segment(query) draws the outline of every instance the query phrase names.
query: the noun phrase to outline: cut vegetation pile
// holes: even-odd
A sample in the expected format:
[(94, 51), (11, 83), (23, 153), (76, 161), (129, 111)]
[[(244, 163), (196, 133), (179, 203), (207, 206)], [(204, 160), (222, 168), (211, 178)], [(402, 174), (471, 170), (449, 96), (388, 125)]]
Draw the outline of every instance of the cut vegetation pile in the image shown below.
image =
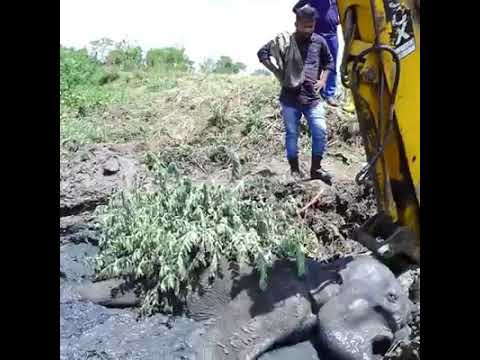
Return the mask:
[(199, 184), (194, 183), (187, 177), (179, 175), (173, 166), (166, 167), (158, 162), (152, 167), (153, 184), (147, 188), (139, 187), (119, 192), (102, 211), (102, 223), (105, 237), (100, 244), (100, 254), (97, 259), (97, 272), (100, 279), (124, 277), (143, 284), (141, 290), (144, 295), (142, 313), (173, 312), (176, 300), (184, 299), (197, 276), (206, 269), (214, 276), (217, 272), (220, 259), (224, 258), (255, 265), (260, 273), (260, 286), (264, 288), (268, 271), (275, 256), (297, 258), (299, 275), (303, 275), (305, 254), (313, 255), (316, 248), (316, 238), (312, 231), (295, 219), (296, 203), (292, 197), (285, 197), (280, 204), (274, 195), (264, 199), (252, 199), (244, 195), (248, 185), (241, 182), (231, 186)]

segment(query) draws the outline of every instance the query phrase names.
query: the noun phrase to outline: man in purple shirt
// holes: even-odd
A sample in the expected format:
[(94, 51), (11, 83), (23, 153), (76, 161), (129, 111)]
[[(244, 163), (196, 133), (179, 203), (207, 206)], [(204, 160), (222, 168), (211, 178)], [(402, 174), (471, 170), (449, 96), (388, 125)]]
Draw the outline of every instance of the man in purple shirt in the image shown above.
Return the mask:
[(318, 16), (315, 28), (315, 33), (321, 35), (326, 40), (335, 63), (334, 70), (330, 72), (325, 87), (321, 93), (322, 97), (332, 106), (339, 106), (334, 97), (336, 90), (336, 79), (337, 75), (336, 70), (336, 64), (338, 52), (338, 47), (337, 28), (339, 24), (339, 15), (336, 0), (299, 0), (292, 10), (295, 12), (300, 8), (308, 4), (316, 9)]
[[(331, 175), (320, 166), (326, 149), (326, 138), (327, 132), (324, 105), (319, 92), (324, 88), (329, 72), (334, 71), (334, 62), (326, 42), (322, 37), (314, 33), (317, 14), (313, 7), (306, 5), (296, 11), (296, 31), (291, 35), (292, 43), (288, 47), (297, 45), (303, 71), (303, 81), (299, 86), (292, 88), (287, 87), (283, 83), (280, 96), (280, 100), (285, 129), (286, 152), (292, 174), (296, 178), (302, 178), (298, 158), (298, 147), (299, 127), (302, 114), (306, 117), (310, 130), (312, 139), (312, 158), (310, 175), (312, 179), (320, 179), (330, 185), (332, 180)], [(275, 49), (275, 41), (272, 40), (261, 48), (257, 54), (260, 61), (268, 69), (281, 78), (278, 74), (282, 72), (270, 59), (273, 55), (272, 49)], [(296, 60), (286, 59), (284, 55), (281, 60), (287, 62)], [(285, 50), (287, 54), (292, 52)]]

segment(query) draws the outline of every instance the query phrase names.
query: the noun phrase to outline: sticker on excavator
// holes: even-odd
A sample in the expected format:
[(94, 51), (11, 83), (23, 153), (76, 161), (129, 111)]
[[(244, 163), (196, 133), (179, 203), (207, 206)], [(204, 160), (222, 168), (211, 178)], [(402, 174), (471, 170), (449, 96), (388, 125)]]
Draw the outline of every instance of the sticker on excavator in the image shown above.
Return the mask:
[(415, 36), (414, 38), (413, 22), (410, 10), (403, 5), (400, 0), (384, 0), (385, 10), (387, 21), (391, 23), (392, 27), (392, 31), (390, 34), (390, 42), (392, 47), (394, 48), (400, 59), (405, 57), (415, 51), (416, 47)]

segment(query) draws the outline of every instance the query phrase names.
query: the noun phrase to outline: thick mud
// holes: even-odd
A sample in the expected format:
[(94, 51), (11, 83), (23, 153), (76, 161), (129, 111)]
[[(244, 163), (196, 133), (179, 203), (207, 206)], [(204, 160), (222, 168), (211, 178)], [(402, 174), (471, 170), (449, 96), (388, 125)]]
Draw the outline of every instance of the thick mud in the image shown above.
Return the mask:
[(357, 254), (365, 251), (366, 249), (352, 239), (354, 231), (370, 217), (374, 215), (376, 210), (372, 189), (370, 186), (358, 186), (350, 181), (339, 181), (331, 187), (320, 187), (313, 184), (308, 184), (313, 188), (306, 192), (311, 194), (316, 187), (320, 188), (317, 194), (321, 192), (321, 194), (316, 202), (304, 212), (304, 216), (305, 222), (311, 227), (318, 237), (320, 246), (318, 256), (320, 260), (334, 257)]
[(138, 161), (128, 155), (120, 153), (107, 146), (91, 146), (77, 152), (73, 158), (68, 160), (63, 160), (60, 165), (60, 217), (65, 217), (93, 211), (98, 206), (105, 203), (108, 196), (122, 187), (134, 182), (139, 175), (140, 165)]
[(62, 360), (99, 359), (151, 360), (164, 359), (194, 359), (189, 340), (198, 330), (202, 328), (202, 324), (186, 318), (171, 319), (163, 315), (158, 315), (139, 321), (135, 312), (131, 310), (108, 309), (98, 305), (71, 300), (60, 304), (60, 351)]
[(157, 315), (141, 321), (137, 321), (136, 315), (133, 311), (108, 309), (89, 303), (74, 303), (60, 304), (61, 329), (60, 350), (62, 360), (99, 359), (151, 360), (164, 359), (195, 359), (187, 340), (203, 325), (190, 319), (180, 318), (171, 320), (162, 315)]
[[(203, 329), (203, 324), (186, 318), (172, 318), (162, 315), (157, 315), (140, 321), (136, 309), (113, 309), (87, 302), (81, 301), (78, 290), (80, 286), (90, 283), (93, 278), (93, 269), (90, 259), (97, 253), (97, 246), (87, 242), (72, 242), (65, 239), (60, 249), (60, 359), (64, 360), (105, 359), (114, 360), (127, 359), (131, 360), (184, 359), (194, 359), (189, 340), (199, 330)], [(70, 239), (86, 238), (82, 231), (83, 227), (79, 226), (79, 232), (70, 234)]]
[[(352, 239), (353, 232), (369, 218), (375, 214), (376, 208), (373, 189), (370, 185), (358, 186), (350, 180), (337, 179), (333, 186), (328, 186), (319, 180), (294, 181), (282, 171), (273, 172), (270, 166), (256, 173), (258, 179), (252, 183), (245, 196), (254, 199), (263, 199), (273, 195), (280, 201), (288, 196), (294, 196), (297, 201), (304, 208), (300, 208), (302, 221), (310, 227), (317, 236), (319, 243), (317, 256), (318, 260), (326, 260), (348, 255), (354, 255), (366, 252), (364, 247)], [(268, 174), (267, 179), (258, 176), (258, 174)]]

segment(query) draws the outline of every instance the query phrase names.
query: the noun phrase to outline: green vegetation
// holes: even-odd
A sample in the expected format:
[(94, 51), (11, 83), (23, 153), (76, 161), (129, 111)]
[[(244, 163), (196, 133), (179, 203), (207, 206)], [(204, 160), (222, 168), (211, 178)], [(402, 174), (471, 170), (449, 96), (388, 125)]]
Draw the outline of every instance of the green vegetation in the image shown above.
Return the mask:
[(188, 71), (192, 69), (193, 62), (189, 59), (185, 52), (185, 49), (180, 49), (172, 47), (157, 49), (152, 49), (147, 52), (146, 59), (146, 65), (151, 68), (173, 71)]
[(118, 67), (125, 71), (134, 69), (142, 64), (142, 51), (140, 47), (131, 47), (133, 48), (120, 49), (116, 49), (111, 51), (107, 56), (106, 62), (109, 65)]
[(91, 106), (95, 106), (101, 103), (104, 99), (102, 95), (96, 92), (103, 80), (108, 74), (98, 61), (90, 57), (85, 50), (79, 50), (69, 49), (61, 47), (60, 50), (60, 93), (61, 105), (66, 107)]
[[(148, 139), (157, 136), (159, 130), (154, 121), (162, 118), (169, 109), (165, 106), (158, 108), (151, 105), (175, 88), (186, 93), (200, 93), (198, 78), (210, 72), (206, 67), (198, 74), (193, 73), (193, 63), (186, 54), (184, 49), (170, 47), (158, 49), (151, 49), (142, 57), (143, 52), (141, 48), (123, 41), (118, 43), (106, 38), (90, 42), (89, 51), (83, 49), (79, 50), (60, 47), (60, 93), (61, 111), (60, 118), (62, 151), (67, 152), (85, 144), (103, 142), (124, 142)], [(213, 99), (206, 111), (207, 101), (202, 105), (201, 110), (210, 112), (211, 122), (222, 127), (224, 121), (223, 114), (218, 114), (220, 104), (216, 104), (222, 96), (221, 89), (214, 84), (217, 80), (219, 85), (229, 87), (229, 79), (216, 74), (224, 74), (237, 73), (245, 67), (242, 63), (234, 63), (230, 57), (221, 57), (213, 66), (214, 76), (220, 77), (208, 80), (201, 90), (203, 96)], [(118, 119), (118, 110), (120, 106), (127, 109), (127, 117)], [(150, 112), (149, 119), (141, 119), (136, 114)]]
[(214, 68), (213, 72), (217, 73), (226, 74), (236, 74), (240, 72), (241, 71), (246, 69), (246, 67), (243, 63), (239, 62), (234, 62), (230, 57), (226, 56), (221, 56), (217, 61)]
[(260, 284), (264, 289), (268, 270), (274, 256), (297, 258), (299, 274), (304, 273), (304, 254), (315, 247), (315, 235), (307, 228), (300, 225), (295, 218), (296, 204), (292, 198), (285, 198), (280, 205), (273, 195), (264, 199), (254, 200), (244, 196), (249, 185), (241, 182), (235, 186), (196, 185), (188, 178), (179, 175), (173, 165), (166, 167), (158, 159), (150, 157), (154, 186), (147, 189), (139, 187), (117, 194), (103, 210), (103, 227), (106, 237), (100, 245), (101, 252), (97, 260), (97, 270), (100, 278), (125, 276), (142, 283), (145, 297), (142, 310), (145, 315), (160, 311), (172, 311), (171, 298), (182, 299), (191, 287), (193, 279), (206, 268), (214, 276), (221, 257), (254, 264), (260, 272)]
[(200, 64), (200, 70), (204, 73), (229, 74), (237, 74), (242, 71), (246, 70), (246, 65), (240, 62), (234, 62), (231, 57), (227, 56), (221, 56), (218, 60), (214, 60), (210, 58), (204, 60), (204, 62)]

